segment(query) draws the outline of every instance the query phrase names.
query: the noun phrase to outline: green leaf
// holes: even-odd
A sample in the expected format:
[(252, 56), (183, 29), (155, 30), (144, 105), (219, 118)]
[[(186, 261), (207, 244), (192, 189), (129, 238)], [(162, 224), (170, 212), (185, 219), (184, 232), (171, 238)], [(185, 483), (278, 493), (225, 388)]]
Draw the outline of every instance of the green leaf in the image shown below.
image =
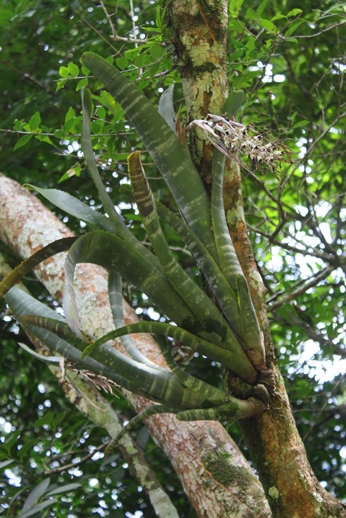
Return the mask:
[(46, 495), (48, 497), (58, 494), (70, 492), (83, 486), (79, 483), (71, 483), (59, 487), (53, 490), (48, 492)]
[(31, 134), (26, 134), (19, 138), (15, 145), (13, 149), (15, 151), (20, 148), (26, 145), (31, 139), (33, 135)]
[(298, 19), (288, 26), (288, 28), (284, 34), (286, 38), (290, 37), (299, 27), (301, 25), (306, 21), (302, 19)]
[(162, 55), (163, 49), (162, 51), (162, 47), (159, 43), (155, 43), (150, 46), (150, 55), (153, 60), (155, 60), (159, 59)]
[(39, 112), (37, 110), (34, 115), (30, 118), (29, 122), (29, 126), (32, 131), (35, 131), (39, 126), (41, 122), (41, 117)]
[(165, 12), (165, 7), (163, 10), (161, 6), (157, 6), (156, 11), (155, 19), (156, 27), (160, 29), (162, 29), (163, 28)]
[(73, 133), (73, 134), (77, 131), (76, 129), (76, 125), (80, 124), (81, 120), (81, 117), (77, 116), (79, 117), (73, 117), (68, 120), (63, 126), (63, 130), (65, 135), (69, 133)]
[(66, 274), (65, 313), (74, 330), (78, 331), (78, 323), (75, 300), (72, 283), (76, 264), (80, 262), (90, 262), (102, 266), (108, 270), (112, 268), (117, 269), (123, 277), (149, 296), (154, 303), (172, 320), (180, 324), (184, 323), (185, 327), (192, 330), (200, 330), (200, 326), (186, 306), (181, 297), (177, 294), (161, 271), (149, 257), (143, 253), (143, 249), (114, 235), (101, 231), (95, 231), (80, 237), (75, 246), (71, 248), (67, 257), (65, 266)]
[[(108, 291), (110, 304), (115, 328), (121, 327), (125, 326), (123, 310), (122, 287), (122, 279), (116, 270), (112, 269), (109, 273), (108, 286)], [(130, 336), (125, 335), (120, 338), (122, 343), (130, 357), (139, 362), (152, 367), (158, 368), (158, 366), (152, 362), (137, 348), (136, 343), (132, 340)]]
[(154, 199), (145, 175), (141, 162), (139, 152), (134, 152), (128, 157), (129, 172), (136, 202), (153, 248), (165, 274), (175, 290), (177, 291), (203, 328), (204, 332), (204, 337), (208, 337), (212, 341), (220, 342), (221, 347), (228, 348), (232, 347), (232, 338), (229, 334), (229, 330), (225, 321), (213, 303), (203, 290), (197, 286), (177, 261), (173, 253), (169, 247), (162, 231), (156, 208)]
[(65, 123), (69, 121), (71, 119), (75, 119), (76, 115), (76, 113), (74, 109), (70, 106), (67, 111), (65, 117)]
[(43, 501), (37, 505), (36, 505), (31, 509), (26, 512), (22, 513), (21, 513), (15, 518), (28, 518), (38, 513), (44, 509), (56, 503), (58, 499), (54, 498), (51, 498), (53, 499)]
[(293, 17), (303, 13), (303, 10), (299, 8), (295, 8), (291, 10), (287, 13), (287, 15), (285, 16), (289, 17)]
[(151, 64), (151, 56), (145, 52), (141, 52), (134, 60), (134, 64), (139, 68), (143, 68)]
[(280, 20), (284, 18), (286, 18), (286, 16), (282, 14), (278, 14), (278, 15), (273, 16), (271, 19), (272, 23), (273, 22), (277, 20)]
[(126, 226), (121, 217), (114, 208), (114, 205), (103, 183), (99, 174), (92, 146), (90, 130), (91, 115), (93, 110), (92, 100), (91, 95), (89, 90), (82, 90), (83, 127), (81, 142), (83, 151), (88, 167), (91, 176), (94, 182), (100, 197), (104, 209), (108, 215), (119, 235), (125, 238), (133, 239), (133, 236)]
[(81, 79), (77, 84), (76, 87), (76, 91), (80, 91), (83, 87), (84, 89), (88, 84), (88, 79), (86, 78)]
[(48, 477), (39, 483), (29, 494), (23, 506), (22, 511), (27, 511), (31, 509), (37, 502), (46, 492), (50, 484), (50, 478)]
[(167, 183), (179, 207), (194, 231), (211, 252), (215, 256), (215, 248), (210, 226), (210, 218), (209, 201), (202, 182), (188, 155), (179, 140), (152, 105), (137, 88), (104, 59), (93, 53), (89, 52), (84, 54), (81, 60), (104, 84), (122, 106), (129, 120), (135, 128)]
[(106, 111), (106, 110), (103, 106), (99, 106), (96, 111), (97, 115), (100, 119), (105, 119), (107, 114)]
[(13, 15), (13, 12), (9, 10), (2, 8), (0, 10), (0, 26), (8, 26), (9, 22), (10, 22)]
[(113, 98), (107, 91), (103, 90), (102, 91), (100, 95), (100, 99), (103, 105), (114, 115), (115, 115), (119, 114), (119, 110), (121, 115), (122, 111), (122, 110), (118, 109), (120, 108), (119, 106)]
[(243, 274), (237, 276), (237, 289), (239, 305), (239, 310), (241, 317), (240, 322), (242, 327), (241, 332), (242, 341), (244, 349), (253, 364), (259, 372), (265, 367), (265, 351), (260, 329), (256, 314), (250, 294), (247, 282)]
[(59, 69), (59, 73), (61, 77), (65, 79), (66, 78), (68, 78), (69, 74), (69, 72), (68, 67), (62, 66)]
[[(228, 226), (225, 214), (223, 198), (224, 169), (225, 165), (225, 157), (219, 150), (215, 149), (213, 154), (212, 171), (213, 178), (212, 189), (212, 202), (211, 206), (212, 218), (212, 223), (215, 236), (215, 240), (220, 268), (223, 274), (234, 291), (236, 291), (236, 276), (243, 273), (240, 265), (229, 233)], [(243, 100), (245, 94), (240, 90), (232, 91), (225, 103), (223, 110), (229, 118), (235, 118)]]
[[(210, 401), (220, 399), (220, 390), (206, 384), (202, 394), (183, 386), (177, 377), (168, 370), (155, 365), (152, 367), (135, 361), (116, 350), (112, 346), (100, 345), (91, 353), (94, 359), (87, 357), (80, 360), (80, 351), (85, 350), (85, 343), (78, 339), (61, 319), (57, 320), (37, 315), (56, 315), (54, 312), (27, 294), (22, 297), (21, 290), (14, 288), (6, 299), (17, 318), (25, 323), (29, 328), (31, 332), (52, 349), (56, 350), (66, 358), (75, 363), (77, 367), (91, 370), (112, 380), (124, 388), (138, 394), (169, 405), (177, 409), (199, 408), (208, 405), (204, 393), (211, 390)], [(25, 315), (25, 311), (33, 311), (34, 315)], [(174, 325), (170, 327), (177, 329)]]
[(304, 127), (310, 124), (312, 122), (308, 120), (303, 120), (298, 122), (291, 128), (293, 129), (301, 127)]
[(16, 119), (15, 119), (13, 123), (13, 129), (17, 131), (20, 131), (24, 129), (24, 127), (25, 123), (23, 121)]
[(257, 14), (260, 18), (261, 17), (267, 6), (269, 0), (261, 0), (261, 2), (259, 2), (259, 5), (257, 9)]
[(110, 340), (121, 336), (124, 334), (132, 334), (144, 332), (170, 337), (185, 344), (193, 349), (198, 351), (202, 354), (228, 367), (234, 372), (238, 374), (246, 380), (253, 381), (257, 376), (253, 368), (249, 362), (244, 361), (245, 353), (239, 354), (239, 350), (226, 350), (179, 327), (160, 322), (146, 321), (128, 325), (110, 332), (86, 347), (83, 353), (82, 357), (92, 353), (104, 343)]
[(67, 81), (66, 79), (62, 79), (62, 80), (57, 81), (56, 92), (63, 88), (64, 88), (65, 85)]
[(127, 68), (129, 64), (129, 62), (127, 58), (125, 57), (120, 57), (116, 59), (116, 64), (120, 70), (123, 70)]
[(269, 32), (275, 34), (279, 33), (277, 28), (273, 22), (267, 19), (263, 18), (260, 18), (257, 20), (259, 24)]
[(252, 8), (248, 8), (246, 12), (246, 15), (249, 19), (254, 20), (258, 20), (259, 17), (257, 13)]
[(46, 143), (56, 148), (58, 147), (54, 144), (54, 143), (50, 138), (48, 135), (41, 135), (37, 134), (39, 135), (35, 135), (35, 139), (40, 140), (38, 141)]
[(69, 63), (68, 67), (67, 67), (69, 75), (73, 77), (77, 77), (79, 73), (79, 68), (76, 64), (72, 63)]
[(196, 260), (218, 302), (223, 314), (230, 324), (233, 330), (240, 336), (240, 325), (236, 323), (240, 318), (239, 314), (236, 294), (230, 286), (215, 260), (212, 257), (198, 238), (193, 233), (186, 224), (183, 219), (177, 216), (163, 205), (159, 203), (157, 204), (159, 214), (181, 237), (189, 249)]
[(231, 0), (229, 3), (229, 10), (230, 16), (234, 17), (232, 18), (237, 18), (243, 4), (244, 0)]
[(71, 237), (67, 238), (62, 238), (51, 243), (39, 250), (27, 259), (21, 263), (6, 276), (0, 284), (0, 298), (4, 296), (19, 280), (41, 262), (55, 254), (68, 249), (77, 238), (75, 237)]
[(43, 425), (46, 425), (51, 428), (52, 422), (54, 418), (55, 414), (54, 412), (46, 412), (45, 414), (34, 422), (35, 426), (40, 427)]

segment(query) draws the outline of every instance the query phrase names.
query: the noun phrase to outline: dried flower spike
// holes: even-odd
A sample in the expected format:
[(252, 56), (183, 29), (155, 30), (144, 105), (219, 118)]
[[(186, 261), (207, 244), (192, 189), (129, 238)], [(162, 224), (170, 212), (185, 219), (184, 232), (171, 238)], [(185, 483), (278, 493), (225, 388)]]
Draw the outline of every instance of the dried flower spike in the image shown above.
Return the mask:
[(288, 148), (278, 141), (274, 142), (268, 142), (265, 137), (264, 133), (257, 133), (251, 128), (238, 122), (213, 114), (208, 114), (206, 119), (197, 119), (191, 122), (187, 128), (188, 131), (193, 124), (200, 128), (206, 136), (217, 149), (230, 158), (237, 158), (237, 154), (247, 156), (253, 163), (255, 167), (266, 165), (275, 174), (282, 162), (290, 160)]

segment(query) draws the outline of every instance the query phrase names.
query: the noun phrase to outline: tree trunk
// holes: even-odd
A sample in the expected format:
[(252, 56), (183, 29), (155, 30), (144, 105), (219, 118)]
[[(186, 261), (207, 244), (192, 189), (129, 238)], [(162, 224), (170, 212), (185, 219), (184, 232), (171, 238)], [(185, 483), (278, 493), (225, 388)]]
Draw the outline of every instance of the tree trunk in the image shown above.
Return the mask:
[[(271, 513), (260, 483), (236, 445), (219, 422), (210, 421), (180, 422), (171, 414), (152, 416), (146, 423), (153, 438), (164, 451), (178, 474), (188, 498), (194, 506), (199, 517), (225, 517), (268, 518)], [(16, 182), (0, 175), (0, 238), (22, 257), (26, 258), (45, 245), (58, 239), (72, 235), (69, 229), (63, 224), (30, 193)], [(101, 268), (84, 264), (79, 266), (75, 280), (75, 286), (81, 326), (85, 331), (95, 336), (101, 336), (113, 328), (112, 318), (108, 302), (107, 283), (107, 275)], [(64, 276), (63, 270), (65, 253), (61, 253), (45, 261), (35, 269), (35, 273), (54, 298), (61, 302)], [(152, 360), (163, 365), (159, 349), (149, 335), (134, 336), (138, 346), (145, 355)], [(138, 412), (148, 406), (148, 401), (138, 396), (126, 393), (126, 397)], [(126, 322), (136, 321), (137, 317), (132, 309), (124, 302), (125, 318)]]
[[(282, 377), (275, 361), (274, 350), (270, 333), (265, 301), (265, 289), (257, 269), (247, 231), (242, 202), (240, 169), (236, 163), (229, 161), (225, 181), (225, 208), (232, 238), (239, 260), (248, 282), (257, 314), (265, 339), (268, 367), (273, 370), (275, 381), (275, 392), (270, 404), (269, 411), (258, 417), (240, 422), (245, 440), (265, 490), (274, 516), (279, 518), (333, 516), (346, 516), (345, 507), (322, 488), (312, 471), (306, 456), (305, 449), (296, 427)], [(195, 0), (166, 0), (168, 26), (172, 29), (173, 40), (177, 61), (182, 79), (186, 101), (188, 120), (204, 118), (207, 113), (221, 114), (224, 102), (228, 95), (228, 86), (226, 66), (227, 48), (228, 4), (227, 0), (213, 0), (209, 2), (199, 2)], [(211, 146), (194, 133), (191, 144), (191, 153), (201, 176), (207, 187), (211, 182)]]

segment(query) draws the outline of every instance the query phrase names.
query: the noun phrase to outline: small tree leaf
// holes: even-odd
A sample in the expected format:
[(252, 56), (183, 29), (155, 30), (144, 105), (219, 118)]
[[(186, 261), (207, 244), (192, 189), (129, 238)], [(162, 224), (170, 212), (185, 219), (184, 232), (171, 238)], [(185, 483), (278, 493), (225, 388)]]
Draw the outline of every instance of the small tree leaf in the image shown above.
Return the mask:
[(287, 13), (287, 15), (285, 16), (289, 17), (293, 17), (303, 13), (303, 10), (299, 8), (295, 8), (291, 10)]
[(37, 502), (46, 492), (50, 484), (50, 479), (48, 476), (47, 478), (40, 482), (29, 494), (23, 506), (22, 511), (27, 511), (31, 509)]
[(29, 142), (33, 135), (31, 134), (26, 134), (19, 138), (15, 145), (13, 149), (15, 151), (20, 148), (24, 146)]
[(39, 111), (36, 111), (32, 117), (30, 118), (29, 123), (30, 128), (32, 131), (36, 130), (39, 126), (41, 122), (41, 117)]
[(78, 483), (70, 483), (72, 484), (67, 484), (63, 486), (61, 486), (47, 493), (46, 496), (51, 496), (62, 493), (72, 491), (77, 488), (82, 487), (82, 484)]
[(28, 518), (36, 514), (40, 511), (56, 503), (58, 499), (54, 498), (53, 498), (49, 500), (46, 500), (35, 506), (28, 511), (23, 513), (21, 513), (16, 517), (19, 518)]

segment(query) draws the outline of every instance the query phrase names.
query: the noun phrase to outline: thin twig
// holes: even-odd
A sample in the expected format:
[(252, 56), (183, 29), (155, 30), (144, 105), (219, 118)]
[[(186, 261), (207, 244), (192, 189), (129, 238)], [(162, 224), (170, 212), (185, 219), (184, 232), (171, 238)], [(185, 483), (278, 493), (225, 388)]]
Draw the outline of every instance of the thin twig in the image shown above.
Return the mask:
[(113, 23), (111, 19), (111, 15), (108, 12), (103, 1), (101, 0), (100, 3), (102, 8), (104, 12), (111, 29), (112, 34), (112, 38), (115, 40), (117, 36), (117, 35), (114, 24)]
[(121, 50), (116, 49), (108, 40), (108, 39), (103, 36), (103, 34), (90, 24), (85, 18), (81, 18), (81, 21), (86, 25), (92, 30), (114, 50), (116, 55), (120, 54), (121, 52)]
[(312, 279), (296, 290), (288, 294), (269, 306), (268, 310), (273, 311), (279, 307), (285, 304), (290, 302), (295, 299), (300, 295), (318, 284), (327, 277), (336, 269), (332, 266), (328, 266), (316, 274)]
[(271, 244), (292, 252), (299, 253), (303, 255), (310, 256), (321, 259), (327, 262), (333, 261), (334, 257), (315, 250), (310, 249), (302, 249), (288, 244), (283, 242), (276, 239), (272, 240), (271, 238), (272, 234), (268, 234), (268, 233), (257, 228), (249, 224), (247, 224), (248, 229), (264, 237), (269, 240)]
[(58, 473), (69, 470), (70, 469), (79, 466), (87, 461), (94, 456), (95, 453), (104, 449), (105, 449), (108, 443), (105, 443), (96, 448), (90, 453), (84, 457), (79, 460), (81, 461), (76, 462), (72, 462), (51, 470), (45, 466), (45, 469), (44, 474), (47, 475)]
[(338, 27), (346, 24), (346, 21), (342, 21), (342, 22), (337, 23), (326, 28), (317, 33), (315, 33), (311, 35), (294, 35), (294, 38), (299, 39), (313, 38), (319, 36), (328, 31)]
[[(329, 420), (329, 416), (326, 417), (328, 418), (323, 419), (322, 422), (317, 422), (317, 418), (315, 422), (315, 423), (312, 424), (309, 429), (305, 434), (303, 438), (304, 443), (307, 437), (312, 431), (316, 426), (320, 426), (328, 420)], [(344, 376), (342, 376), (333, 388), (331, 395), (334, 393), (343, 381), (344, 380)], [(326, 400), (323, 406), (320, 410), (320, 415), (324, 413), (326, 408), (328, 404), (329, 406), (329, 399), (331, 398), (326, 398)], [(330, 412), (333, 409), (329, 409), (329, 414)]]

